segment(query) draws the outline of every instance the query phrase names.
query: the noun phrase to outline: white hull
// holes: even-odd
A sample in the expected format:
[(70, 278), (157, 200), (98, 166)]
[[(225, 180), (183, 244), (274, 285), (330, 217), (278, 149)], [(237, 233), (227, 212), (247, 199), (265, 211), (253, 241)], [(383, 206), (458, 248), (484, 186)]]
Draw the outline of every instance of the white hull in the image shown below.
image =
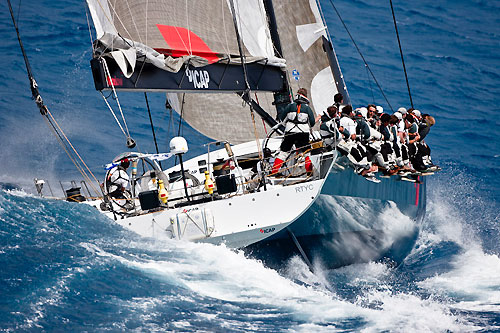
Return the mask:
[[(101, 212), (122, 226), (144, 237), (152, 237), (158, 239), (171, 239), (219, 244), (223, 243), (227, 246), (233, 248), (242, 248), (259, 242), (277, 233), (285, 228), (307, 211), (320, 194), (325, 179), (312, 180), (305, 178), (271, 178), (265, 189), (252, 193), (244, 190), (244, 180), (248, 175), (248, 171), (236, 168), (230, 172), (240, 177), (237, 192), (221, 196), (216, 200), (211, 201), (206, 193), (205, 200), (200, 203), (189, 204), (184, 196), (184, 188), (179, 185), (180, 181), (169, 186), (170, 198), (174, 198), (167, 206), (160, 210), (149, 212), (141, 212), (123, 217), (119, 214), (120, 208), (115, 205), (115, 212), (107, 210)], [(211, 151), (209, 160), (207, 153), (184, 162), (184, 169), (192, 176), (196, 178), (202, 183), (203, 178), (199, 161), (219, 161), (229, 159), (225, 150)], [(255, 141), (232, 147), (237, 156), (257, 153)], [(188, 193), (195, 197), (200, 194), (200, 184), (197, 189), (193, 188), (188, 189)], [(180, 170), (179, 165), (164, 171), (166, 175)], [(100, 209), (100, 201), (88, 201), (87, 203)], [(268, 146), (277, 146), (281, 140), (274, 140)], [(135, 206), (139, 207), (139, 200), (135, 199)]]
[[(212, 243), (217, 244), (224, 243), (227, 247), (238, 248), (247, 246), (263, 240), (283, 229), (293, 222), (309, 208), (320, 193), (323, 180), (318, 180), (301, 184), (291, 185), (277, 189), (237, 196), (231, 198), (154, 212), (142, 215), (124, 218), (117, 217), (115, 222), (126, 228), (131, 230), (142, 236), (163, 239), (172, 239)], [(105, 216), (115, 219), (112, 212), (104, 212)]]

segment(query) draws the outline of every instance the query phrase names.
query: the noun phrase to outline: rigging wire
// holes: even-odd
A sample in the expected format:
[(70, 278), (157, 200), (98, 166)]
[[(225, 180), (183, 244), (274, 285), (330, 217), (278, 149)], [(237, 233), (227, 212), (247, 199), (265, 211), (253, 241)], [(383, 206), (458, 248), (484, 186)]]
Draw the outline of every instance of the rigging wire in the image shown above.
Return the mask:
[(177, 136), (180, 136), (182, 126), (183, 114), (184, 110), (185, 98), (186, 93), (183, 93), (182, 102), (181, 110), (180, 115), (178, 130)]
[[(136, 144), (135, 140), (130, 136), (130, 134), (127, 123), (125, 119), (124, 114), (119, 101), (110, 72), (105, 58), (101, 57), (105, 73), (111, 85), (113, 93), (121, 115), (126, 131), (127, 140), (127, 144), (128, 148), (133, 148), (137, 145)], [(114, 116), (116, 120), (117, 119), (109, 104), (106, 99), (105, 101), (106, 103), (110, 109)], [(122, 130), (123, 133), (123, 129), (120, 124), (120, 127)]]
[[(49, 128), (55, 136), (58, 142), (74, 165), (79, 173), (80, 173), (87, 183), (89, 183), (95, 193), (99, 193), (99, 192), (94, 185), (94, 183), (91, 179), (87, 174), (83, 166), (81, 166), (77, 159), (72, 154), (68, 146), (63, 139), (63, 135), (56, 130), (56, 127), (52, 121), (48, 117), (44, 117), (44, 118), (49, 126)], [(99, 183), (89, 169), (89, 172), (97, 183)], [(83, 165), (88, 169), (84, 162)], [(66, 142), (70, 143), (69, 141)]]
[[(169, 111), (169, 113), (165, 113), (165, 115), (163, 118), (161, 123), (164, 123), (168, 114), (169, 117), (169, 120), (167, 128), (167, 138), (170, 137), (171, 133), (173, 133), (175, 129), (175, 125), (173, 123), (173, 109), (169, 101), (168, 94), (169, 93), (166, 94), (165, 109)], [(176, 94), (176, 98), (178, 99), (178, 97)]]
[(92, 36), (90, 23), (88, 14), (88, 10), (87, 6), (84, 5), (85, 9), (86, 17), (88, 28), (91, 44), (93, 56), (95, 53), (94, 45), (93, 41), (93, 37)]
[[(188, 0), (185, 1), (186, 7), (186, 16), (187, 30), (190, 31), (191, 31), (189, 20), (188, 2)], [(192, 49), (191, 37), (191, 33), (187, 33), (189, 47), (188, 50), (190, 56), (194, 55), (193, 54)]]
[[(140, 43), (143, 43), (141, 36), (141, 35), (135, 21), (134, 16), (134, 15), (131, 10), (128, 0), (125, 0), (125, 2), (127, 5), (128, 11), (129, 9), (130, 17), (137, 33), (138, 38)], [(133, 40), (132, 36), (129, 37)]]
[[(267, 136), (267, 129), (266, 124), (263, 118), (261, 118), (263, 126), (266, 136)], [(260, 105), (260, 104), (258, 96), (256, 92), (254, 94), (257, 105), (261, 106)]]
[(145, 26), (145, 30), (146, 34), (145, 35), (146, 41), (145, 45), (149, 45), (148, 42), (148, 4), (149, 4), (148, 0), (146, 0), (145, 11), (145, 19), (146, 23)]
[(251, 116), (252, 121), (254, 129), (254, 133), (259, 155), (259, 158), (262, 162), (263, 158), (263, 154), (262, 149), (260, 142), (256, 125), (254, 112), (251, 101), (251, 91), (250, 86), (248, 80), (248, 76), (245, 59), (245, 55), (243, 53), (241, 38), (240, 33), (241, 29), (239, 28), (238, 23), (237, 16), (240, 17), (240, 26), (241, 24), (241, 18), (239, 12), (239, 6), (237, 14), (234, 5), (234, 0), (230, 0), (230, 4), (231, 10), (233, 17), (233, 21), (235, 29), (238, 45), (240, 57), (242, 65), (246, 88), (244, 94), (248, 95), (248, 101), (242, 100), (249, 105)]
[[(224, 29), (225, 44), (226, 50), (225, 48), (226, 54), (230, 59), (230, 51), (229, 44), (227, 36), (226, 25), (225, 20), (224, 9), (226, 5), (226, 0), (221, 0), (220, 2), (221, 6), (222, 20), (222, 25)], [(224, 45), (223, 42), (222, 45)]]
[[(113, 18), (119, 19), (118, 20), (124, 30), (129, 36), (129, 37), (132, 41), (132, 36), (130, 32), (127, 30), (126, 26), (122, 21), (120, 17), (115, 8), (111, 2), (107, 2), (107, 3), (112, 10)], [(110, 11), (104, 8), (102, 3), (100, 2), (103, 0), (97, 0), (96, 2), (98, 3), (102, 11), (103, 15), (111, 25), (114, 25), (114, 19), (112, 19), (106, 14)], [(123, 36), (122, 39), (124, 39)]]
[(128, 128), (122, 109), (118, 98), (116, 92), (114, 85), (107, 63), (106, 59), (104, 57), (100, 58), (102, 59), (105, 71), (111, 85), (114, 97), (115, 97), (120, 113), (122, 117), (127, 134), (130, 137), (129, 129)]
[[(24, 47), (20, 38), (20, 36), (17, 24), (14, 18), (13, 10), (12, 9), (10, 0), (7, 0), (8, 2), (10, 12), (14, 25), (23, 56), (24, 59), (27, 72), (29, 81), (30, 81), (30, 86), (33, 96), (38, 105), (38, 100), (35, 99), (35, 96), (39, 96), (37, 88), (37, 84), (33, 77), (32, 72), (27, 55), (24, 49)], [(20, 5), (19, 3), (19, 9), (17, 10), (20, 10)], [(18, 14), (19, 16), (19, 11)]]
[[(102, 92), (103, 91), (99, 91), (109, 109), (118, 125), (125, 137), (127, 136), (127, 135), (121, 124), (118, 119), (109, 103), (108, 103), (107, 99)], [(109, 99), (109, 96), (108, 97)]]
[(372, 84), (370, 76), (368, 70), (366, 70), (367, 77), (371, 93), (372, 97), (372, 101), (374, 105), (375, 103), (375, 98), (374, 96)]
[[(38, 86), (34, 78), (27, 55), (21, 40), (17, 24), (15, 19), (10, 0), (7, 0), (11, 16), (16, 32), (25, 63), (33, 99), (34, 99), (42, 115), (48, 123), (49, 127), (54, 133), (68, 156), (81, 174), (93, 188), (96, 193), (98, 193), (85, 169), (80, 164), (80, 163), (85, 167), (88, 172), (93, 178), (96, 183), (99, 184), (96, 178), (72, 144), (47, 107), (44, 103), (42, 98), (38, 90)], [(67, 143), (73, 152), (70, 151), (66, 143)], [(80, 162), (76, 161), (77, 156)]]
[(114, 101), (114, 97), (112, 96), (113, 92), (111, 91), (110, 91), (108, 96), (104, 98), (106, 98), (107, 99), (111, 97)]
[[(98, 180), (96, 178), (90, 170), (86, 164), (73, 145), (57, 122), (49, 110), (47, 108), (47, 112), (50, 117), (55, 124), (57, 128), (73, 151), (87, 170), (92, 176), (94, 178), (95, 182), (99, 184)], [(90, 177), (86, 176), (85, 171), (84, 172), (85, 175), (81, 174), (85, 177), (88, 178)]]
[[(245, 83), (246, 89), (246, 93), (250, 93), (250, 86), (248, 81), (248, 77), (245, 59), (245, 55), (243, 53), (241, 42), (240, 30), (238, 26), (238, 21), (236, 17), (237, 15), (239, 16), (240, 15), (236, 13), (233, 0), (230, 0), (231, 10), (233, 17), (233, 21), (236, 32), (236, 34), (238, 45), (240, 57), (244, 74)], [(241, 23), (241, 18), (240, 21)]]
[[(150, 123), (154, 141), (156, 150), (156, 153), (159, 154), (158, 146), (154, 127), (150, 109), (147, 94), (148, 93), (144, 92), (145, 99), (147, 107)], [(160, 164), (161, 166), (161, 162), (160, 160)]]
[(19, 22), (20, 9), (21, 7), (22, 0), (20, 0), (18, 6), (17, 17), (16, 21)]
[[(169, 119), (168, 130), (167, 137), (170, 137), (171, 133), (173, 133), (175, 129), (175, 126), (173, 120), (173, 111), (171, 108), (169, 111)], [(165, 117), (167, 116), (166, 114)]]
[(397, 37), (399, 48), (402, 63), (404, 71), (407, 87), (410, 101), (412, 109), (414, 107), (409, 84), (404, 58), (401, 44), (395, 16), (394, 8), (393, 7), (392, 0), (390, 0), (390, 4), (392, 13), (395, 30)]
[(394, 110), (388, 99), (385, 94), (382, 88), (378, 82), (375, 76), (364, 57), (346, 25), (339, 12), (334, 4), (332, 0), (330, 0), (330, 3), (335, 11), (340, 20), (343, 25), (344, 28), (348, 34), (351, 40), (362, 59), (365, 65), (365, 66), (370, 73), (378, 87), (385, 100), (393, 112), (394, 112)]
[[(179, 124), (178, 129), (177, 136), (180, 136), (181, 132), (181, 128), (183, 130), (182, 124), (184, 108), (185, 101), (185, 97), (186, 93), (183, 93), (182, 102), (180, 113)], [(177, 161), (178, 155), (175, 156), (174, 165), (177, 165)]]

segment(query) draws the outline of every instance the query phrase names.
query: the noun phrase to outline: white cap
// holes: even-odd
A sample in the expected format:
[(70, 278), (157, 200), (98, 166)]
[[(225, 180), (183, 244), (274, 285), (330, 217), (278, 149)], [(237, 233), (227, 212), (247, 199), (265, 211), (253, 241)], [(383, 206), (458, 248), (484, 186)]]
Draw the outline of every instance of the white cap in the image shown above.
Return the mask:
[(400, 120), (402, 120), (403, 119), (402, 114), (398, 111), (393, 114)]
[(364, 118), (367, 118), (368, 111), (366, 107), (362, 107), (355, 110), (359, 112), (360, 112)]
[(378, 114), (382, 114), (383, 112), (383, 107), (378, 105), (377, 107), (376, 105), (376, 109)]
[(407, 109), (403, 107), (400, 107), (397, 112), (401, 113), (402, 115), (407, 114)]
[(421, 112), (418, 110), (413, 110), (412, 113), (419, 118), (421, 117)]

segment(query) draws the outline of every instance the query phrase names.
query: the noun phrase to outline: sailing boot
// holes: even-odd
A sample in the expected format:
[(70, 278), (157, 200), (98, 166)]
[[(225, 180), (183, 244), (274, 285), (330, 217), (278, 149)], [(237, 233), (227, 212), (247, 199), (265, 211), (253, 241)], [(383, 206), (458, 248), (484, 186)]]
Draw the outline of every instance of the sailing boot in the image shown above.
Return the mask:
[(313, 166), (309, 156), (306, 156), (305, 159), (305, 168), (308, 174), (311, 174), (313, 170)]
[(284, 161), (281, 159), (277, 157), (276, 157), (273, 165), (271, 174), (273, 174), (273, 175), (278, 173)]

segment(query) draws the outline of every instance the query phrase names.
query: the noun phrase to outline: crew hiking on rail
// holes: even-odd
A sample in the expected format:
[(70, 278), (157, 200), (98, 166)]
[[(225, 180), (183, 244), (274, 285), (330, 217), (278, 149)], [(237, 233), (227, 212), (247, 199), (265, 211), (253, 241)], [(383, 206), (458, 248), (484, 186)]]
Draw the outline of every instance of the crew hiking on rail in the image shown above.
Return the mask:
[(381, 182), (375, 176), (380, 170), (383, 176), (389, 176), (397, 174), (403, 177), (411, 175), (415, 176), (440, 170), (440, 168), (432, 163), (429, 146), (423, 141), (430, 129), (435, 123), (435, 119), (429, 115), (412, 108), (408, 109), (401, 107), (392, 115), (385, 113), (382, 107), (371, 104), (353, 110), (352, 106), (343, 104), (343, 96), (339, 94), (334, 95), (334, 104), (315, 118), (313, 112), (309, 106), (306, 88), (299, 88), (295, 100), (278, 114), (278, 118), (285, 126), (284, 137), (272, 168), (271, 174), (277, 174), (294, 146), (298, 153), (305, 155), (305, 169), (309, 175), (312, 171), (312, 164), (308, 155), (310, 148), (309, 141), (311, 130), (317, 120), (320, 124), (319, 133), (323, 142), (324, 147), (329, 150), (336, 149), (340, 154), (347, 157), (355, 172), (374, 182)]

